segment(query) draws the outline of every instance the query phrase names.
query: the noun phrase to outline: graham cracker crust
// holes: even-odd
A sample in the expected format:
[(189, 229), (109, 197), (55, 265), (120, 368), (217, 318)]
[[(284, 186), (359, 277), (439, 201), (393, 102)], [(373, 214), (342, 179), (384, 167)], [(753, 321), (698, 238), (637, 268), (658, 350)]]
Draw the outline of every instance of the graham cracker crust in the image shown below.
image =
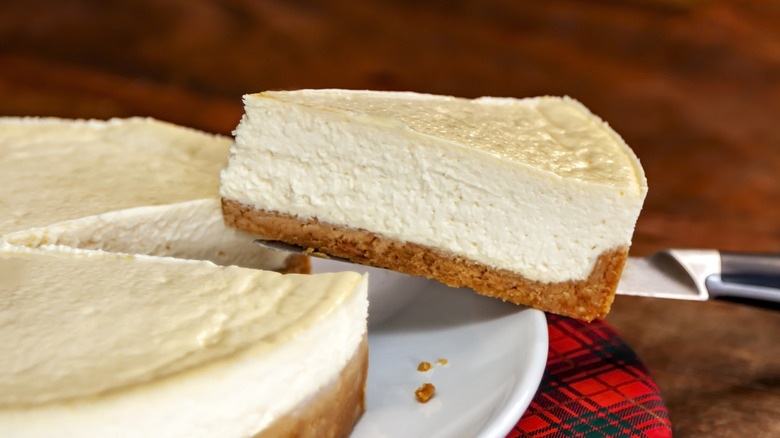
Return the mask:
[(351, 260), (362, 264), (387, 268), (403, 273), (435, 279), (453, 287), (468, 287), (481, 294), (546, 311), (587, 321), (605, 317), (609, 311), (628, 253), (628, 247), (620, 247), (604, 252), (599, 256), (589, 277), (583, 280), (547, 283), (527, 279), (521, 275), (507, 270), (497, 269), (433, 248), (409, 242), (402, 242), (386, 238), (365, 230), (332, 225), (313, 219), (302, 219), (281, 213), (259, 210), (236, 201), (222, 198), (224, 220), (227, 225), (258, 234), (266, 238), (283, 241)]
[(255, 436), (255, 438), (277, 438), (281, 437), (310, 438), (345, 438), (350, 435), (355, 425), (365, 410), (365, 387), (368, 365), (368, 343), (365, 333), (356, 352), (336, 380), (321, 390), (303, 406), (291, 413), (277, 420), (267, 428)]

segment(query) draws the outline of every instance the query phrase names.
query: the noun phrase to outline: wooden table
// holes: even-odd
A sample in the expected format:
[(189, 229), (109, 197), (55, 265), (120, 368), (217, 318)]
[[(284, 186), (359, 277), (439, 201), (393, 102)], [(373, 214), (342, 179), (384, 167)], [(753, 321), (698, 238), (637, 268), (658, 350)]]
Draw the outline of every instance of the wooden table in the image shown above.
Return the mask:
[[(739, 251), (780, 251), (780, 3), (768, 0), (693, 1), (673, 0), (519, 2), (514, 0), (431, 2), (338, 0), (325, 5), (307, 1), (193, 0), (89, 1), (5, 0), (0, 6), (0, 115), (42, 115), (101, 118), (143, 115), (228, 135), (241, 117), (241, 94), (269, 89), (329, 87), (408, 90), (472, 97), (566, 94), (581, 100), (622, 134), (641, 159), (649, 178), (650, 192), (636, 231), (632, 255), (643, 255), (667, 247), (715, 248)], [(780, 436), (780, 313), (777, 309), (725, 302), (690, 303), (619, 297), (608, 319), (645, 361), (665, 394), (676, 436), (742, 437)]]

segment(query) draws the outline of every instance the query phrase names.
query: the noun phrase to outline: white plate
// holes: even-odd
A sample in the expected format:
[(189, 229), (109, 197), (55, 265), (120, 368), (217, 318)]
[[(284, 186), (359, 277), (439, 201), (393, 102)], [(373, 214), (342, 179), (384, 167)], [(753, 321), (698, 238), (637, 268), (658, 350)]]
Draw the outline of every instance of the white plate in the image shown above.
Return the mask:
[[(313, 272), (351, 270), (369, 273), (369, 370), (367, 383), (366, 410), (352, 434), (353, 438), (431, 437), (440, 438), (459, 437), (504, 438), (527, 408), (539, 385), (546, 362), (548, 342), (547, 326), (543, 312), (514, 305), (479, 295), (467, 289), (453, 289), (433, 281), (374, 268), (347, 265), (332, 261), (312, 259)], [(413, 392), (424, 382), (432, 383), (436, 388), (435, 396), (426, 404), (418, 403)], [(416, 371), (421, 361), (431, 362), (433, 369), (426, 372)], [(440, 358), (447, 359), (447, 366), (435, 363)]]

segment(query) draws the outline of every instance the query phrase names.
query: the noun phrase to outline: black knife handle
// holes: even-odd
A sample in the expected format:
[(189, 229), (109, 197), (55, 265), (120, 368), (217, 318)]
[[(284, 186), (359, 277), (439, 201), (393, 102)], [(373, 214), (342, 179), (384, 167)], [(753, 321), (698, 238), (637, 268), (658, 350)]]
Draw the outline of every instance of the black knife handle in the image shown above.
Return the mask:
[(780, 288), (780, 254), (738, 253), (721, 252), (721, 278), (724, 283), (732, 283), (745, 284), (776, 288)]

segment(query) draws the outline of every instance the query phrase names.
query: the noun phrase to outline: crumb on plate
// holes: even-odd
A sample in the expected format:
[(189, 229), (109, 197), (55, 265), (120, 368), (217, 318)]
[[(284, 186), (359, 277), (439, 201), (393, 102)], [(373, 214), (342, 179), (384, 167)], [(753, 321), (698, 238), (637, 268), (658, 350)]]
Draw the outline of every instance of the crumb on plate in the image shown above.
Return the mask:
[(417, 400), (421, 403), (426, 403), (433, 397), (435, 390), (435, 386), (429, 383), (425, 383), (415, 391), (415, 396)]

